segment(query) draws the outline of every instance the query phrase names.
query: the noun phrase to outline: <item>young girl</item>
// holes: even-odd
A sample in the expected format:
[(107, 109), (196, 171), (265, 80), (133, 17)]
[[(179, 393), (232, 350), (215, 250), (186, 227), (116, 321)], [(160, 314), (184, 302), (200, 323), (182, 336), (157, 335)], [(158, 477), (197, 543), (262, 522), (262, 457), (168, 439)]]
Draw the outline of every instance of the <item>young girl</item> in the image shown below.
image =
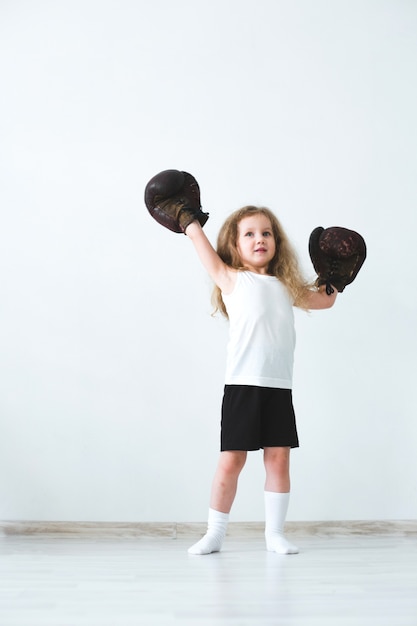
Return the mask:
[(262, 449), (266, 474), (265, 489), (265, 534), (267, 550), (283, 554), (295, 554), (299, 550), (284, 537), (283, 529), (290, 497), (290, 480), (289, 469), (290, 449), (299, 446), (292, 400), (292, 379), (295, 339), (293, 305), (307, 310), (329, 308), (335, 303), (337, 291), (328, 296), (324, 286), (317, 290), (303, 279), (299, 269), (296, 256), (279, 221), (269, 209), (249, 206), (232, 213), (219, 232), (217, 252), (213, 248), (198, 221), (193, 221), (186, 229), (186, 234), (192, 242), (204, 266), (215, 283), (213, 298), (216, 308), (229, 318), (230, 330), (227, 358), (225, 388), (222, 406), (221, 437), (221, 451), (212, 486), (206, 535), (187, 551), (196, 556), (220, 551), (226, 533), (229, 515), (236, 493), (239, 475), (245, 464), (248, 451)]

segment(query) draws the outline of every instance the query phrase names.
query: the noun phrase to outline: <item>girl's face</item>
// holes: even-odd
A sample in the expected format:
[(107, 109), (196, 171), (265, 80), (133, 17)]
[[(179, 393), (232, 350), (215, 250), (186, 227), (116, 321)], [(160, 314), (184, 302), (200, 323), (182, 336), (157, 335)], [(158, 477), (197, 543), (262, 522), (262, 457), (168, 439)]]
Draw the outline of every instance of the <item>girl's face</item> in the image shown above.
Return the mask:
[(250, 271), (261, 274), (266, 274), (270, 263), (274, 256), (276, 251), (276, 246), (270, 219), (261, 213), (245, 217), (238, 223), (237, 249), (241, 259), (242, 264)]

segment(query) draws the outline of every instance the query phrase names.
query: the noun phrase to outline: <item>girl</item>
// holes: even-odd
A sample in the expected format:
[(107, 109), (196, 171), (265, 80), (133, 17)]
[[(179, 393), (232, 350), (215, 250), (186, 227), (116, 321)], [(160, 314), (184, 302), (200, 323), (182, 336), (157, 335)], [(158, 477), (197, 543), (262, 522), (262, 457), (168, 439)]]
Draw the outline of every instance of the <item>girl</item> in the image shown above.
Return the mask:
[(249, 206), (232, 213), (219, 232), (217, 253), (211, 245), (198, 221), (194, 221), (185, 229), (204, 266), (215, 283), (213, 298), (216, 308), (229, 319), (230, 329), (221, 425), (221, 451), (212, 486), (206, 535), (187, 551), (191, 554), (202, 555), (220, 551), (226, 532), (229, 515), (236, 493), (239, 475), (245, 464), (248, 451), (262, 449), (266, 474), (265, 489), (265, 537), (267, 550), (283, 554), (295, 554), (299, 550), (284, 537), (283, 531), (290, 495), (290, 480), (289, 469), (290, 449), (299, 446), (292, 400), (292, 376), (295, 339), (293, 305), (304, 309), (326, 309), (334, 304), (337, 292), (327, 296), (324, 286), (316, 290), (302, 278), (296, 256), (276, 216), (267, 208)]

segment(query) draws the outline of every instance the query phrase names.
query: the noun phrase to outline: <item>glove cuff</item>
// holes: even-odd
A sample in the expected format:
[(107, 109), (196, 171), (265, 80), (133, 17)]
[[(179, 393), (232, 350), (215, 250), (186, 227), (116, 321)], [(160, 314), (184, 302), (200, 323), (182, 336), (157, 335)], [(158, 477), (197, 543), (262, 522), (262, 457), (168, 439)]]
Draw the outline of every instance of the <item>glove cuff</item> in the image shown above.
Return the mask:
[(209, 218), (209, 214), (197, 209), (183, 208), (180, 212), (178, 218), (178, 222), (184, 234), (188, 226), (194, 221), (198, 221), (202, 228)]

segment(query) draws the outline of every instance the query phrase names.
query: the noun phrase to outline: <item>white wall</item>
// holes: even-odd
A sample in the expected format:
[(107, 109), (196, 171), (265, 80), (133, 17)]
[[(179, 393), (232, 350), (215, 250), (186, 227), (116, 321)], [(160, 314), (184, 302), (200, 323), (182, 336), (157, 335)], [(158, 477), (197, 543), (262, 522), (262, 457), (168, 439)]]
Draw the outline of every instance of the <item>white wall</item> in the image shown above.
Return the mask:
[[(417, 4), (406, 0), (296, 0), (152, 0), (70, 0), (0, 3), (0, 150), (1, 260), (0, 329), (0, 519), (144, 521), (204, 521), (210, 485), (217, 458), (227, 322), (210, 317), (210, 282), (197, 262), (189, 241), (162, 228), (149, 217), (142, 200), (145, 183), (157, 172), (170, 167), (191, 171), (200, 182), (204, 210), (211, 212), (205, 231), (214, 242), (220, 225), (231, 211), (247, 203), (264, 204), (276, 211), (297, 248), (307, 274), (313, 275), (307, 251), (308, 236), (315, 226), (342, 225), (362, 232), (368, 244), (368, 258), (356, 281), (340, 296), (334, 309), (308, 315), (297, 312), (297, 345), (294, 394), (301, 446), (292, 456), (293, 492), (289, 520), (416, 519), (416, 293), (413, 287), (416, 268), (416, 54)], [(231, 519), (251, 521), (263, 519), (263, 473), (261, 453), (250, 453)]]

